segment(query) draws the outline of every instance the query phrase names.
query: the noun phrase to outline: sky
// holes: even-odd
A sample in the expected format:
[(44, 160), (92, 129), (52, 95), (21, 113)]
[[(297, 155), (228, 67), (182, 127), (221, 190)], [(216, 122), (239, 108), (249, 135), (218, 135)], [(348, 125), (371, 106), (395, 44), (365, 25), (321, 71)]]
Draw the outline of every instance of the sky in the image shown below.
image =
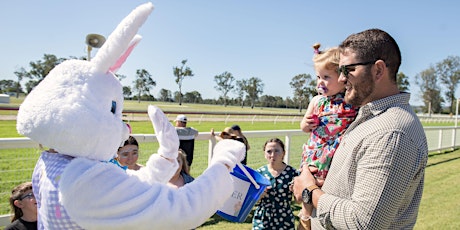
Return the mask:
[[(214, 76), (229, 72), (238, 80), (254, 77), (260, 78), (264, 84), (263, 95), (293, 97), (293, 90), (288, 84), (295, 75), (306, 73), (315, 76), (312, 64), (313, 50), (311, 46), (318, 41), (324, 49), (339, 45), (348, 35), (372, 28), (377, 28), (387, 31), (399, 44), (402, 54), (402, 64), (399, 71), (409, 76), (412, 105), (421, 105), (419, 88), (415, 83), (415, 75), (450, 56), (460, 56), (460, 2), (448, 0), (429, 1), (425, 0), (391, 0), (383, 1), (351, 0), (347, 1), (265, 0), (198, 0), (194, 1), (158, 0), (153, 2), (155, 9), (138, 32), (143, 38), (117, 73), (128, 76), (120, 82), (124, 85), (131, 86), (137, 69), (146, 69), (157, 84), (151, 92), (156, 97), (162, 88), (178, 92), (172, 67), (180, 66), (182, 60), (186, 59), (195, 76), (183, 80), (182, 92), (199, 91), (203, 98), (218, 98), (220, 94), (215, 88)], [(73, 1), (51, 0), (15, 1), (0, 1), (0, 41), (2, 53), (0, 57), (0, 80), (6, 79), (17, 80), (13, 72), (22, 67), (30, 71), (29, 62), (43, 60), (43, 54), (52, 54), (63, 58), (88, 56), (84, 37), (92, 32), (108, 37), (121, 20), (135, 8), (146, 1), (134, 0), (85, 0)], [(95, 55), (98, 49), (92, 49), (91, 56)]]

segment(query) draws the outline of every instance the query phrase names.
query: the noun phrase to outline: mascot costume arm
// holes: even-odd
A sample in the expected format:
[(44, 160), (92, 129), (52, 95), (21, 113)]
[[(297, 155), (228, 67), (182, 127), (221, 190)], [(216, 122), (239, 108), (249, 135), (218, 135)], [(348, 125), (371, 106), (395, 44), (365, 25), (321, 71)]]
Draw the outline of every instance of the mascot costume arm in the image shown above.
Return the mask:
[(219, 209), (230, 196), (233, 190), (232, 180), (228, 170), (233, 167), (244, 158), (245, 150), (244, 144), (233, 140), (223, 140), (217, 144), (214, 151), (215, 155), (212, 160), (209, 168), (192, 182), (178, 189), (159, 183), (150, 184), (141, 182), (137, 177), (131, 177), (114, 165), (94, 162), (86, 159), (77, 159), (72, 161), (63, 174), (60, 183), (61, 200), (69, 215), (81, 226), (87, 229), (192, 229), (202, 224)]
[(148, 108), (148, 114), (155, 130), (156, 137), (160, 145), (158, 150), (158, 154), (151, 155), (145, 166), (138, 170), (127, 170), (128, 175), (136, 176), (142, 181), (149, 183), (158, 182), (166, 184), (174, 174), (178, 167), (177, 160), (179, 145), (179, 139), (176, 131), (162, 111), (158, 107), (150, 105)]

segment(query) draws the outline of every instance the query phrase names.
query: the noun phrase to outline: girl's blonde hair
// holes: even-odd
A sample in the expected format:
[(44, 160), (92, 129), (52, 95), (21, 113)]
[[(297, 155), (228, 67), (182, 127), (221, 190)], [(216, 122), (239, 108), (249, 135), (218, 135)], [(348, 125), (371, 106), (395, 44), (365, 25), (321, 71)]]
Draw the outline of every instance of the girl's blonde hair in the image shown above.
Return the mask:
[(186, 157), (186, 153), (181, 149), (179, 149), (178, 154), (178, 155), (182, 161), (183, 162), (182, 165), (181, 171), (187, 174), (188, 175), (190, 175), (190, 168)]
[(321, 45), (320, 43), (315, 43), (313, 46), (315, 54), (313, 58), (314, 65), (314, 69), (323, 68), (330, 70), (337, 70), (337, 69), (339, 65), (339, 61), (340, 55), (338, 47), (335, 47), (327, 49), (323, 51), (320, 51), (319, 49)]

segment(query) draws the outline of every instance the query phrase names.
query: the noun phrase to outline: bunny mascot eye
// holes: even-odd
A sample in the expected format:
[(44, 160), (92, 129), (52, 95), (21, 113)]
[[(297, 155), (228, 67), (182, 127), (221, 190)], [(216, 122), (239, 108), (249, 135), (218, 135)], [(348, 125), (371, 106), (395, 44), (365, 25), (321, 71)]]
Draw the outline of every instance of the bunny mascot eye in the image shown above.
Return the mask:
[(115, 101), (112, 101), (112, 106), (110, 111), (114, 114), (115, 114), (116, 110), (116, 105), (117, 105)]

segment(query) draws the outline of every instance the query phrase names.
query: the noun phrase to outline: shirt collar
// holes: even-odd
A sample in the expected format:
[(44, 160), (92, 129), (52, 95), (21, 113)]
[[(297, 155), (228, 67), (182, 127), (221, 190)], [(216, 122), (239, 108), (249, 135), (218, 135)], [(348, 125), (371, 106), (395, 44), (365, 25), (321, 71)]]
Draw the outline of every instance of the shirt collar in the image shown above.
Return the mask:
[(408, 105), (409, 103), (410, 97), (410, 93), (405, 92), (401, 92), (401, 93), (389, 96), (378, 100), (372, 101), (361, 107), (360, 110), (363, 114), (371, 114), (375, 116), (387, 110), (388, 108), (398, 106), (404, 105)]

